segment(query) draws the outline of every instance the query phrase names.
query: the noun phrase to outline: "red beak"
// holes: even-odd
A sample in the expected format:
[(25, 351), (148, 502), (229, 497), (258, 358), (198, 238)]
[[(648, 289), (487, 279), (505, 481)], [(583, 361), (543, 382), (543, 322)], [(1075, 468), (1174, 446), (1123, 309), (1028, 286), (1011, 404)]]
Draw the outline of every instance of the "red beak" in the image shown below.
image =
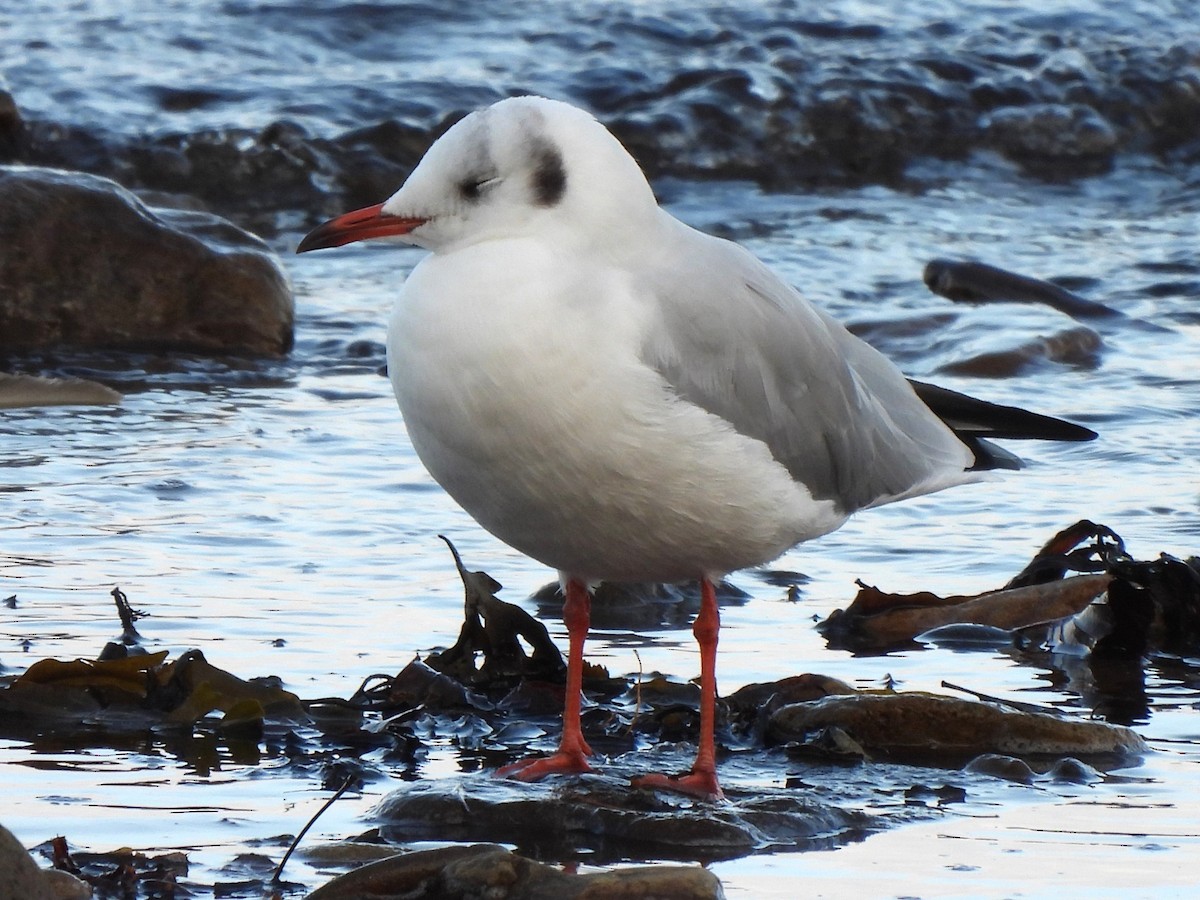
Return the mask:
[(367, 239), (407, 234), (427, 221), (423, 218), (394, 216), (382, 212), (382, 203), (340, 215), (318, 226), (305, 236), (296, 249), (297, 253), (336, 247)]

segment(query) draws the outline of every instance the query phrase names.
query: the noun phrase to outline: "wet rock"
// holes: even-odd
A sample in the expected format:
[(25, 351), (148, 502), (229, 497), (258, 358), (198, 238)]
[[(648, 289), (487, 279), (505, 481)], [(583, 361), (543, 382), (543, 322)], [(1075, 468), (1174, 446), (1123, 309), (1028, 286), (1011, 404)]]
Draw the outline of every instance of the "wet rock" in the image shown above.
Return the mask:
[(308, 895), (311, 900), (356, 900), (368, 896), (382, 900), (473, 900), (482, 896), (499, 900), (541, 900), (552, 897), (562, 900), (647, 900), (658, 897), (680, 900), (718, 900), (725, 897), (718, 878), (700, 866), (664, 866), (625, 868), (607, 872), (576, 875), (524, 858), (492, 843), (462, 847), (449, 847), (400, 855), (373, 863), (335, 879)]
[(319, 145), (300, 125), (280, 120), (260, 130), (225, 129), (138, 139), (128, 147), (122, 180), (138, 187), (188, 195), (200, 199), (208, 208), (223, 215), (238, 216), (242, 222), (267, 231), (271, 226), (271, 214), (282, 208), (319, 205), (322, 192), (315, 186), (312, 175), (319, 166)]
[(786, 706), (773, 714), (768, 725), (768, 738), (776, 742), (801, 741), (823, 729), (834, 726), (845, 730), (870, 753), (893, 758), (954, 760), (980, 754), (1102, 756), (1135, 755), (1149, 751), (1144, 739), (1129, 728), (1088, 720), (1064, 718), (1044, 713), (1019, 710), (997, 704), (921, 693), (862, 693), (851, 696), (831, 696), (820, 700)]
[(1035, 780), (1035, 774), (1031, 766), (1023, 760), (1014, 757), (1001, 754), (982, 754), (969, 762), (963, 767), (966, 772), (993, 777), (1020, 784), (1032, 784)]
[(973, 345), (964, 348), (964, 358), (939, 367), (937, 372), (954, 375), (1003, 378), (1034, 370), (1047, 363), (1091, 369), (1099, 366), (1103, 340), (1095, 329), (1082, 325), (1076, 325), (1030, 339), (1015, 345), (995, 347), (1008, 342), (1003, 334), (980, 335)]
[[(799, 16), (793, 4), (718, 4), (700, 8), (675, 1), (655, 14), (620, 5), (583, 13), (568, 4), (531, 13), (522, 6), (499, 17), (472, 10), (432, 16), (424, 7), (368, 8), (349, 26), (328, 10), (306, 9), (300, 14), (244, 6), (215, 15), (212, 27), (278, 34), (293, 51), (287, 59), (324, 60), (332, 45), (359, 54), (360, 70), (318, 82), (281, 78), (270, 63), (189, 83), (197, 70), (184, 68), (178, 88), (128, 75), (140, 105), (128, 135), (112, 114), (95, 126), (28, 116), (17, 159), (79, 169), (115, 178), (128, 186), (190, 193), (223, 214), (261, 221), (271, 209), (304, 210), (313, 220), (387, 196), (450, 119), (505, 96), (531, 90), (588, 104), (623, 139), (651, 175), (748, 178), (775, 187), (896, 180), (920, 157), (961, 158), (982, 147), (1001, 151), (1028, 170), (1072, 178), (1104, 170), (1120, 152), (1151, 152), (1195, 159), (1200, 108), (1200, 51), (1172, 15), (1122, 5), (1043, 16), (1010, 4), (972, 7), (950, 21), (930, 21), (928, 10), (890, 11), (885, 22), (872, 21), (871, 10), (856, 10), (852, 20)], [(426, 80), (408, 78), (403, 98), (391, 87), (387, 35), (418, 32), (442, 48), (448, 69)], [(57, 77), (40, 70), (49, 83), (31, 86), (30, 94), (72, 97), (75, 116), (104, 105), (69, 65)], [(191, 132), (163, 135), (144, 123), (165, 119), (208, 123)], [(479, 39), (492, 48), (485, 66), (468, 49)], [(224, 114), (227, 123), (270, 122), (264, 128), (212, 127)], [(65, 40), (47, 58), (80, 52)], [(205, 42), (205, 59), (220, 41)], [(263, 119), (273, 105), (280, 119)]]
[(849, 695), (855, 693), (855, 689), (846, 682), (831, 677), (807, 673), (787, 677), (774, 682), (747, 684), (726, 698), (725, 702), (733, 711), (745, 714), (761, 708), (770, 703), (790, 703), (810, 701), (832, 695)]
[(41, 869), (24, 847), (8, 829), (0, 824), (0, 900), (85, 900), (92, 896), (92, 890), (87, 884), (66, 872)]
[(400, 185), (423, 155), (438, 133), (390, 119), (367, 127), (347, 132), (319, 148), (321, 155), (336, 168), (343, 206), (330, 214), (374, 203), (389, 195)]
[(73, 405), (112, 405), (121, 403), (122, 394), (100, 383), (84, 379), (68, 378), (54, 378), (26, 375), (0, 373), (0, 409), (9, 408)]
[(1090, 784), (1100, 781), (1104, 778), (1097, 769), (1077, 759), (1069, 757), (1056, 761), (1046, 774), (1053, 780), (1060, 783), (1077, 784)]
[(1084, 105), (1046, 104), (1033, 104), (1026, 106), (998, 109), (985, 118), (983, 126), (989, 144), (1003, 155), (1024, 167), (1030, 173), (1044, 176), (1075, 177), (1106, 172), (1110, 169), (1118, 144), (1118, 136), (1112, 125), (1096, 110)]
[(6, 163), (15, 160), (23, 150), (25, 135), (25, 127), (19, 110), (12, 96), (8, 91), (0, 90), (0, 163)]
[(204, 213), (150, 209), (115, 183), (88, 175), (44, 169), (0, 168), (0, 281), (8, 288), (0, 298), (0, 351), (27, 352), (58, 346), (122, 349), (180, 349), (200, 353), (278, 356), (291, 349), (294, 305), (286, 277), (263, 243), (229, 223)]
[(1053, 283), (1011, 272), (976, 261), (961, 261), (934, 259), (925, 266), (922, 279), (932, 292), (958, 302), (977, 303), (1004, 301), (1039, 303), (1076, 318), (1116, 319), (1125, 318), (1120, 311), (1077, 295)]
[(804, 845), (820, 836), (864, 828), (871, 819), (860, 812), (829, 806), (797, 793), (757, 789), (752, 793), (727, 791), (728, 803), (700, 803), (678, 796), (631, 788), (628, 781), (609, 776), (587, 775), (547, 784), (523, 784), (482, 776), (408, 784), (385, 797), (375, 811), (384, 837), (395, 842), (418, 840), (499, 841), (543, 854), (566, 853), (583, 838), (598, 860), (657, 857), (674, 859), (731, 858), (772, 847)]
[[(755, 744), (762, 745), (771, 714), (779, 708), (794, 703), (815, 700), (826, 696), (855, 693), (855, 689), (844, 681), (827, 676), (808, 673), (787, 677), (774, 682), (748, 684), (720, 701), (718, 716), (726, 711), (733, 731), (750, 739)], [(845, 748), (835, 747), (831, 751), (835, 756), (845, 753)]]

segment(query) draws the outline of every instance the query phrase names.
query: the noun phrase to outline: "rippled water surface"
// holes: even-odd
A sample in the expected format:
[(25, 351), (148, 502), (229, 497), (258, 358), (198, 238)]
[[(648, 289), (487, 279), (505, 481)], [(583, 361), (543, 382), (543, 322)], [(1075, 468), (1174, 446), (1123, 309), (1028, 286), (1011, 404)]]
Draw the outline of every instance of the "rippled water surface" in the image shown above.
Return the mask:
[[(791, 552), (771, 567), (809, 575), (795, 603), (762, 572), (734, 576), (750, 599), (725, 611), (719, 669), (721, 692), (806, 670), (863, 685), (939, 690), (943, 679), (1005, 698), (1089, 711), (1098, 697), (1086, 668), (1068, 659), (1032, 666), (1003, 651), (928, 649), (867, 658), (827, 649), (812, 624), (852, 598), (856, 579), (897, 591), (971, 592), (1001, 585), (1057, 530), (1083, 517), (1111, 526), (1139, 558), (1200, 551), (1200, 268), (1194, 243), (1200, 193), (1190, 173), (1135, 157), (1106, 175), (1061, 185), (1027, 180), (991, 157), (914, 169), (904, 191), (881, 187), (776, 195), (743, 183), (666, 181), (655, 186), (680, 218), (744, 242), (797, 286), (897, 360), (908, 373), (985, 397), (1075, 418), (1102, 433), (1094, 444), (1020, 446), (1026, 471), (860, 515), (839, 532)], [(417, 251), (370, 245), (293, 258), (294, 233), (274, 242), (295, 284), (298, 346), (286, 362), (250, 364), (141, 360), (134, 373), (97, 359), (65, 361), (64, 369), (103, 378), (128, 393), (120, 408), (0, 410), (0, 596), (17, 595), (15, 608), (0, 608), (0, 663), (9, 674), (42, 657), (91, 657), (119, 631), (107, 593), (116, 585), (151, 615), (139, 624), (148, 645), (177, 652), (199, 647), (212, 662), (242, 675), (276, 674), (301, 697), (348, 696), (371, 672), (396, 671), (414, 654), (454, 642), (460, 622), (461, 585), (437, 533), (451, 535), (470, 568), (489, 570), (519, 600), (553, 575), (489, 537), (433, 485), (410, 450), (382, 368), (386, 311)], [(760, 856), (713, 865), (731, 897), (846, 896), (1187, 896), (1200, 846), (1200, 659), (1154, 659), (1145, 668), (1145, 701), (1131, 718), (1155, 750), (1142, 763), (1083, 786), (1040, 779), (1027, 786), (949, 771), (915, 769), (900, 776), (913, 783), (966, 785), (968, 801), (837, 849)], [(102, 749), (0, 741), (0, 819), (28, 845), (65, 833), (75, 847), (187, 848), (200, 882), (248, 847), (279, 857), (278, 835), (295, 832), (329, 794), (315, 782), (220, 747), (213, 765), (197, 768), (156, 738), (134, 747)], [(359, 36), (330, 3), (295, 21), (282, 5), (279, 41), (262, 49), (256, 35), (218, 49), (191, 18), (194, 4), (146, 6), (135, 16), (94, 3), (86, 23), (61, 4), (46, 4), (48, 20), (100, 54), (22, 97), (39, 109), (80, 103), (105, 124), (147, 115), (144, 67), (129, 50), (144, 35), (182, 49), (182, 86), (213, 85), (225, 99), (178, 113), (192, 128), (231, 121), (265, 103), (274, 115), (301, 113), (306, 104), (341, 109), (339, 127), (354, 124), (353, 96), (388, 51), (372, 25)], [(929, 294), (920, 278), (927, 260), (969, 256), (1037, 277), (1056, 278), (1126, 316), (1082, 324), (1046, 307), (1012, 304), (965, 306)], [(588, 656), (616, 671), (660, 670), (688, 678), (699, 668), (688, 629), (594, 634)], [(404, 776), (442, 777), (460, 769), (454, 749), (442, 743), (418, 767), (337, 803), (308, 836), (311, 844), (361, 833), (372, 805)], [(487, 59), (441, 58), (434, 52), (410, 62), (429, 80)], [(26, 24), (5, 23), (22, 41), (21, 82), (36, 82), (39, 51)], [(508, 19), (487, 16), (500, 65), (512, 65)], [(241, 5), (229, 2), (208, 26), (231, 36)], [(291, 877), (315, 885), (319, 864), (298, 860)], [(255, 98), (232, 102), (229, 82), (247, 77)], [(485, 19), (465, 19), (448, 27), (460, 42)], [(532, 29), (527, 7), (504, 14)], [(753, 772), (726, 776), (753, 784)]]
[[(5, 449), (4, 585), (20, 602), (4, 615), (4, 664), (13, 670), (41, 656), (89, 656), (117, 630), (107, 594), (114, 584), (152, 613), (141, 630), (156, 647), (203, 650), (213, 662), (243, 674), (278, 674), (301, 696), (348, 695), (364, 677), (457, 636), (460, 586), (436, 533), (453, 535), (470, 566), (486, 568), (518, 599), (552, 576), (489, 537), (433, 486), (412, 454), (379, 366), (385, 309), (415, 252), (365, 247), (288, 260), (301, 308), (294, 358), (256, 373), (177, 372), (143, 378), (119, 409), (7, 410), (0, 421)], [(1200, 400), (1193, 277), (1185, 263), (1193, 210), (1171, 208), (1178, 186), (1160, 172), (1122, 172), (1075, 189), (1048, 189), (991, 173), (938, 171), (939, 185), (917, 196), (876, 189), (816, 196), (764, 196), (744, 185), (666, 185), (680, 215), (703, 227), (731, 230), (816, 298), (874, 338), (917, 375), (932, 376), (986, 348), (1010, 348), (1073, 325), (1057, 312), (1014, 306), (962, 308), (928, 294), (918, 278), (923, 260), (948, 253), (986, 256), (1025, 271), (1087, 278), (1090, 294), (1127, 312), (1132, 321), (1104, 328), (1104, 346), (1089, 365), (1038, 364), (1011, 378), (940, 378), (992, 398), (1075, 415), (1104, 433), (1094, 445), (1024, 447), (1032, 465), (1020, 474), (861, 515), (835, 535), (791, 552), (777, 566), (811, 576), (796, 604), (754, 571), (735, 577), (752, 599), (726, 613), (720, 665), (723, 691), (811, 669), (869, 686), (892, 676), (905, 688), (937, 689), (943, 679), (1015, 699), (1086, 708), (1088, 686), (1014, 662), (1006, 653), (929, 651), (862, 659), (825, 649), (811, 623), (849, 600), (856, 577), (894, 590), (973, 591), (1003, 583), (1054, 530), (1085, 516), (1123, 533), (1135, 555), (1188, 554), (1200, 535), (1195, 461), (1200, 451), (1193, 415)], [(762, 857), (716, 865), (732, 896), (787, 896), (793, 877), (809, 877), (835, 894), (848, 872), (877, 872), (879, 897), (893, 894), (895, 877), (923, 896), (976, 894), (979, 883), (1010, 890), (1012, 861), (1084, 889), (1172, 879), (1171, 854), (1195, 852), (1196, 672), (1147, 672), (1150, 705), (1137, 722), (1159, 751), (1141, 767), (1095, 785), (974, 786), (978, 799), (931, 824), (913, 825), (834, 852)], [(10, 742), (3, 750), (7, 824), (31, 842), (64, 830), (75, 843), (102, 848), (112, 839), (158, 847), (215, 843), (207, 857), (223, 862), (241, 842), (287, 832), (326, 795), (312, 785), (228, 758), (214, 772), (197, 773), (153, 745), (134, 752), (56, 750)], [(596, 634), (589, 655), (616, 671), (635, 671), (634, 646), (645, 667), (690, 676), (696, 666), (689, 632), (680, 629), (644, 637)], [(317, 840), (352, 834), (387, 784), (372, 784), (359, 800), (345, 800), (319, 823)], [(432, 756), (418, 774), (433, 777), (457, 768), (449, 748)], [(912, 777), (963, 780), (955, 773), (917, 773)]]

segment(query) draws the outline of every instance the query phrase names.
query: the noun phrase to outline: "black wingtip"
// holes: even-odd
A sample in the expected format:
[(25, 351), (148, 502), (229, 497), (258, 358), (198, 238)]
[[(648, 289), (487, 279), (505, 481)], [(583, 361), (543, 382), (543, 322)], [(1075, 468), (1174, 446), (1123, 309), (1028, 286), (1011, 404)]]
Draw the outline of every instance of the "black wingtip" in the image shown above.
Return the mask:
[(985, 401), (938, 386), (909, 379), (910, 383), (920, 399), (960, 437), (991, 438), (1072, 442), (1085, 442), (1097, 439), (1098, 433), (1084, 426), (1065, 420), (1015, 407)]

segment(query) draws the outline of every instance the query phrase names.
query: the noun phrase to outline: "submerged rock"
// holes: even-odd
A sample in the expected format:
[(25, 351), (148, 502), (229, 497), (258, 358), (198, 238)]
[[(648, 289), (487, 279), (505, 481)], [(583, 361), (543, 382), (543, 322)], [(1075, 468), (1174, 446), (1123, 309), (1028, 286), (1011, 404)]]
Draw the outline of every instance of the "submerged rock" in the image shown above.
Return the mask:
[(112, 405), (121, 403), (122, 395), (113, 389), (94, 381), (72, 378), (52, 378), (28, 375), (0, 373), (0, 409), (11, 408), (74, 405)]
[(661, 866), (626, 868), (608, 872), (573, 874), (524, 858), (492, 843), (461, 847), (449, 847), (399, 855), (370, 864), (339, 877), (309, 894), (310, 900), (360, 900), (365, 897), (416, 900), (473, 900), (484, 897), (506, 900), (640, 900), (667, 898), (674, 900), (719, 900), (725, 896), (717, 877), (700, 866)]
[(1099, 367), (1103, 340), (1096, 331), (1086, 325), (1076, 325), (1014, 343), (1002, 334), (983, 335), (963, 347), (962, 356), (939, 367), (937, 372), (953, 375), (992, 378), (1011, 377), (1035, 370), (1045, 363), (1091, 369)]
[(282, 269), (260, 240), (226, 221), (206, 213), (151, 209), (114, 182), (90, 175), (46, 169), (3, 166), (0, 175), (0, 281), (6, 288), (0, 296), (0, 351), (21, 353), (60, 346), (83, 348), (178, 350), (217, 354), (279, 356), (291, 348), (294, 310), (289, 284)]
[(699, 803), (678, 795), (631, 788), (627, 779), (589, 774), (549, 784), (527, 784), (481, 776), (407, 784), (386, 796), (375, 810), (383, 837), (394, 842), (421, 840), (500, 841), (537, 854), (570, 853), (582, 840), (598, 860), (661, 858), (682, 859), (725, 859), (784, 846), (800, 846), (844, 833), (857, 833), (871, 825), (871, 817), (858, 811), (838, 808), (804, 794), (760, 788), (752, 792), (728, 791), (726, 804)]

